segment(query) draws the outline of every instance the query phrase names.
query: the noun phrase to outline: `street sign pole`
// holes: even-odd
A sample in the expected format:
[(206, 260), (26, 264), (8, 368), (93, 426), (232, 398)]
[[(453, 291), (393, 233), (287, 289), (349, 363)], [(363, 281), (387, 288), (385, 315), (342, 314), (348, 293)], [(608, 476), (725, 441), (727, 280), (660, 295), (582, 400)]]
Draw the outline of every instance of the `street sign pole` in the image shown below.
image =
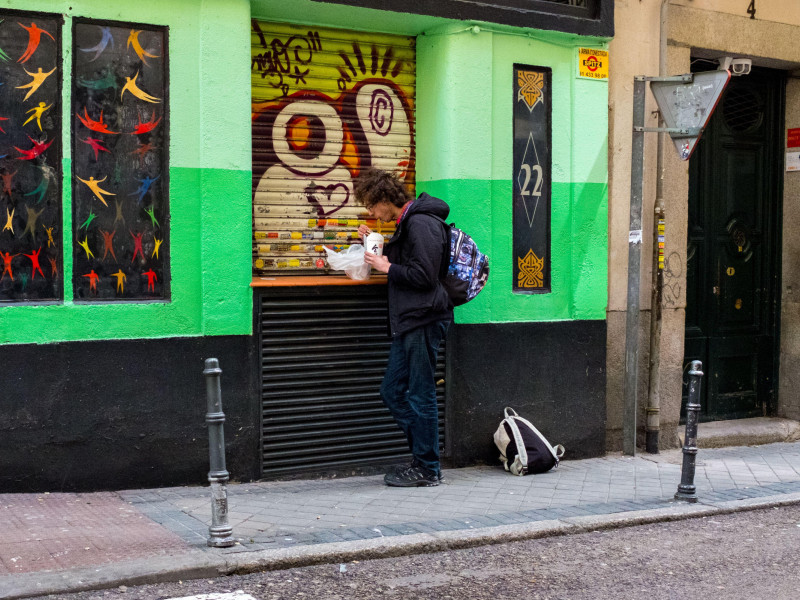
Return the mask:
[(636, 77), (634, 81), (633, 106), (633, 119), (630, 209), (627, 304), (626, 327), (626, 354), (624, 388), (623, 453), (634, 457), (636, 450), (636, 428), (638, 372), (638, 339), (640, 272), (642, 237), (642, 202), (644, 147), (644, 124), (646, 81), (644, 77)]

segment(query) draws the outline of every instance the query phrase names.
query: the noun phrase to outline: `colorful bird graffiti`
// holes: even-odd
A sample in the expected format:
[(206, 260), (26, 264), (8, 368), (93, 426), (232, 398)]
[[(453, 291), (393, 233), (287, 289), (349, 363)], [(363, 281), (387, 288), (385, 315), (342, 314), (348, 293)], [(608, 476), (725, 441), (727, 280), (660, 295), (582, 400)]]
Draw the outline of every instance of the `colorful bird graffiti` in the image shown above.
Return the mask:
[(4, 266), (2, 277), (0, 277), (1, 282), (5, 277), (7, 272), (13, 282), (14, 278), (12, 268), (12, 261), (20, 254), (15, 254), (13, 255), (8, 252), (4, 252), (0, 251), (0, 256), (3, 260)]
[(160, 117), (155, 121), (156, 115), (154, 111), (151, 118), (148, 122), (143, 123), (141, 119), (141, 113), (139, 113), (139, 119), (137, 127), (130, 133), (133, 135), (139, 135), (151, 132), (156, 128), (161, 121), (162, 117)]
[(84, 126), (91, 130), (99, 133), (112, 134), (116, 134), (120, 132), (114, 132), (109, 130), (107, 125), (104, 121), (103, 113), (102, 109), (99, 120), (94, 120), (88, 115), (88, 111), (86, 107), (84, 107), (84, 114), (83, 118), (80, 114), (76, 113), (77, 117)]
[(6, 223), (3, 228), (3, 232), (9, 231), (14, 235), (13, 220), (14, 214), (17, 209), (10, 209), (6, 208), (7, 218)]
[(87, 144), (91, 147), (94, 152), (95, 160), (96, 161), (98, 160), (99, 152), (102, 151), (108, 153), (112, 153), (108, 148), (104, 146), (104, 140), (88, 137), (90, 138), (82, 139), (81, 141)]
[(90, 290), (91, 294), (92, 292), (95, 296), (98, 292), (97, 287), (97, 283), (100, 278), (98, 274), (92, 269), (89, 274), (85, 274), (82, 276), (89, 279)]
[(32, 264), (32, 273), (31, 280), (35, 279), (35, 275), (37, 270), (43, 279), (45, 277), (40, 265), (39, 256), (41, 252), (41, 247), (30, 254), (25, 254), (25, 256), (29, 258)]
[(114, 237), (116, 233), (116, 229), (110, 232), (101, 229), (100, 232), (102, 234), (104, 242), (104, 253), (102, 259), (104, 262), (109, 252), (116, 263), (117, 262), (117, 258), (114, 251), (113, 242)]
[(31, 207), (26, 206), (27, 215), (27, 219), (26, 226), (22, 234), (23, 237), (26, 233), (30, 233), (31, 239), (35, 244), (36, 239), (35, 238), (36, 224), (40, 216), (41, 216), (45, 209), (43, 208), (38, 211)]
[(54, 168), (45, 164), (41, 164), (37, 166), (41, 171), (41, 179), (37, 187), (24, 194), (26, 196), (34, 196), (38, 195), (37, 203), (41, 203), (50, 187), (56, 180), (56, 173)]
[(15, 146), (13, 147), (21, 154), (16, 159), (23, 160), (33, 160), (41, 155), (49, 148), (53, 141), (47, 142), (39, 142), (27, 135), (33, 146), (30, 150), (24, 150)]
[(78, 244), (82, 247), (86, 254), (86, 259), (94, 257), (94, 255), (89, 247), (88, 241), (88, 237), (89, 236), (85, 237), (83, 241), (78, 240)]
[(124, 284), (127, 280), (127, 277), (123, 271), (120, 269), (116, 272), (110, 276), (116, 278), (116, 289), (117, 293), (124, 293)]
[[(168, 119), (166, 28), (150, 26), (122, 26), (109, 22), (83, 20), (73, 28), (74, 65), (71, 114), (77, 136), (73, 135), (73, 239), (78, 239), (74, 251), (73, 291), (76, 298), (90, 298), (93, 302), (167, 298), (169, 288), (169, 265), (165, 257), (169, 242)], [(99, 275), (93, 290), (90, 278), (82, 276), (93, 272)], [(151, 280), (143, 274), (148, 270), (155, 274)]]
[(53, 106), (52, 104), (48, 105), (44, 102), (40, 102), (38, 106), (26, 111), (26, 113), (33, 113), (23, 124), (23, 126), (35, 119), (40, 131), (42, 131), (41, 120), (42, 115)]
[[(0, 216), (0, 254), (3, 258), (3, 273), (0, 277), (0, 303), (55, 301), (63, 299), (63, 279), (61, 275), (62, 244), (58, 243), (59, 224), (63, 222), (60, 171), (63, 133), (61, 88), (63, 69), (61, 36), (64, 23), (59, 15), (13, 11), (0, 8), (0, 153)], [(56, 266), (45, 270), (47, 264)]]
[(88, 62), (93, 62), (97, 60), (109, 44), (110, 43), (113, 50), (114, 47), (114, 39), (110, 29), (110, 27), (98, 26), (101, 32), (101, 39), (98, 44), (90, 48), (78, 48), (83, 52), (95, 52), (95, 56)]
[(21, 27), (27, 31), (29, 36), (27, 47), (22, 56), (18, 59), (17, 63), (25, 63), (30, 59), (39, 46), (41, 39), (41, 35), (44, 34), (51, 38), (55, 42), (54, 36), (47, 31), (38, 27), (34, 22), (30, 26), (26, 26), (21, 23), (18, 23)]
[(100, 91), (111, 89), (115, 90), (119, 89), (119, 84), (113, 71), (108, 70), (104, 76), (98, 79), (88, 79), (84, 77), (77, 77), (75, 81), (78, 85), (91, 90)]
[(31, 89), (24, 97), (23, 102), (28, 100), (42, 85), (48, 77), (56, 71), (55, 66), (50, 72), (43, 72), (43, 70), (40, 66), (37, 71), (33, 73), (29, 72), (25, 68), (25, 72), (31, 77), (31, 81), (25, 85), (17, 86), (16, 89)]
[(134, 51), (142, 62), (146, 65), (148, 64), (145, 57), (158, 58), (158, 55), (152, 54), (144, 50), (139, 40), (139, 36), (142, 32), (142, 30), (131, 30), (131, 31), (127, 40), (127, 48), (133, 47)]
[(122, 100), (126, 91), (141, 100), (152, 103), (160, 103), (160, 99), (150, 95), (139, 88), (136, 82), (139, 75), (138, 71), (133, 78), (126, 77), (126, 82), (121, 91), (120, 98)]
[(88, 180), (83, 179), (79, 177), (75, 177), (80, 181), (83, 182), (92, 192), (96, 198), (102, 202), (104, 206), (108, 206), (105, 196), (112, 196), (116, 195), (100, 187), (100, 184), (104, 182), (107, 178), (107, 176), (97, 181), (92, 175)]
[[(0, 49), (0, 61), (6, 62), (10, 62), (11, 58), (1, 47)], [(0, 24), (2, 24), (5, 20), (6, 19), (0, 19)]]
[(0, 176), (0, 180), (2, 180), (3, 186), (3, 193), (10, 197), (12, 193), (13, 180), (14, 176), (19, 172), (18, 170), (11, 173), (5, 173)]

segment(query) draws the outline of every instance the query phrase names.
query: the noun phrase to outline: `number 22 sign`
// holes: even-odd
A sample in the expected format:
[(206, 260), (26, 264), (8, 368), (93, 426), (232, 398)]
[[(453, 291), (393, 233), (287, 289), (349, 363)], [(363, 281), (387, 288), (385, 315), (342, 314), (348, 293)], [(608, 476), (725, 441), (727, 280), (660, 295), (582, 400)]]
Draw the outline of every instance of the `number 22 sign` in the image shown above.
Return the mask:
[(514, 179), (513, 186), (513, 291), (519, 293), (541, 293), (550, 291), (550, 269), (551, 139), (551, 93), (550, 89), (551, 71), (546, 68), (521, 65), (514, 65), (514, 100), (513, 119), (514, 127), (513, 150)]

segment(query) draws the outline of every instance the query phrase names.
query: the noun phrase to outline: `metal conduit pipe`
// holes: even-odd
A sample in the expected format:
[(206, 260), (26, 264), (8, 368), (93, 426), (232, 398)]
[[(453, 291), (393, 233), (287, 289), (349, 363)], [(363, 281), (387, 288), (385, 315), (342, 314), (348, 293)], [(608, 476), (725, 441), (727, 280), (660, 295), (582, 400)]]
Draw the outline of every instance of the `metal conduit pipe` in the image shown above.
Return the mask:
[[(646, 452), (658, 454), (660, 429), (660, 394), (659, 389), (660, 343), (662, 320), (661, 304), (663, 281), (658, 261), (658, 221), (665, 218), (663, 191), (664, 170), (663, 157), (665, 134), (659, 133), (657, 139), (657, 150), (656, 163), (657, 167), (656, 202), (653, 227), (654, 231), (654, 254), (651, 305), (649, 379), (648, 396), (646, 411)], [(667, 65), (667, 24), (669, 0), (661, 0), (660, 12), (659, 63), (659, 77), (666, 77)], [(659, 127), (663, 127), (663, 121), (659, 114)]]

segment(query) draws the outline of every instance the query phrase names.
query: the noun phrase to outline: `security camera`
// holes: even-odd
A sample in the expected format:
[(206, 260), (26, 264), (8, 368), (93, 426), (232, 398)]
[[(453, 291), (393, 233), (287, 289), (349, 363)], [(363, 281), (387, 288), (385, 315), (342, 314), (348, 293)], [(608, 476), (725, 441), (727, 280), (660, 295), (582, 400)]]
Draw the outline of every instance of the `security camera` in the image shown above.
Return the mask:
[(732, 75), (737, 76), (746, 75), (750, 73), (752, 65), (752, 60), (747, 58), (733, 58), (730, 67)]
[(751, 59), (745, 58), (735, 58), (728, 56), (723, 56), (717, 59), (719, 63), (718, 70), (730, 70), (733, 76), (737, 76), (749, 74), (751, 71), (752, 63)]

